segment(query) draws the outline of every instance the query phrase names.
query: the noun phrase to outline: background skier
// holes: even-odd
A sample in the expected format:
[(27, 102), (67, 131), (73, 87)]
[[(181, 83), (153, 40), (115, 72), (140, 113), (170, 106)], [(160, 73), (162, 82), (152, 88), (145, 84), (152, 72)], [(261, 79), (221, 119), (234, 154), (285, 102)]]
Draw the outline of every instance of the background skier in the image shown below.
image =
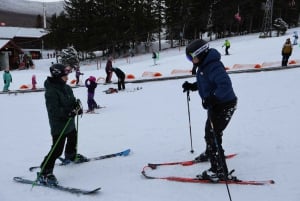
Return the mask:
[(118, 90), (125, 90), (125, 74), (121, 69), (117, 68), (112, 68), (115, 73), (118, 78)]
[(9, 91), (10, 84), (12, 81), (12, 75), (10, 73), (9, 68), (6, 68), (6, 69), (3, 74), (4, 87), (3, 90), (5, 92)]
[(88, 96), (87, 100), (88, 108), (87, 113), (91, 113), (94, 112), (94, 109), (99, 108), (100, 108), (97, 104), (95, 100), (94, 101), (95, 90), (97, 86), (96, 79), (94, 76), (90, 76), (89, 78), (85, 80), (85, 86), (87, 87), (88, 91)]
[(298, 35), (297, 31), (294, 31), (293, 38), (294, 38), (293, 43), (293, 45), (297, 45)]
[(36, 79), (36, 75), (32, 75), (32, 90), (36, 90), (36, 86), (37, 82)]
[(229, 51), (228, 51), (230, 47), (230, 43), (229, 40), (226, 39), (222, 47), (222, 49), (225, 45), (225, 55), (229, 55)]
[(152, 54), (152, 58), (154, 62), (154, 65), (156, 65), (157, 55), (157, 53), (153, 51)]
[(76, 79), (76, 85), (78, 85), (80, 80), (80, 75), (84, 75), (85, 74), (80, 72), (80, 67), (78, 67), (80, 66), (76, 67), (76, 73), (75, 71), (76, 75), (75, 73)]
[(289, 37), (284, 44), (282, 48), (282, 66), (287, 66), (288, 60), (292, 53), (292, 48), (293, 48)]
[(105, 69), (107, 77), (106, 75), (106, 84), (111, 83), (112, 73), (113, 72), (112, 69), (113, 68), (112, 63), (112, 59), (114, 59), (110, 56), (107, 61)]

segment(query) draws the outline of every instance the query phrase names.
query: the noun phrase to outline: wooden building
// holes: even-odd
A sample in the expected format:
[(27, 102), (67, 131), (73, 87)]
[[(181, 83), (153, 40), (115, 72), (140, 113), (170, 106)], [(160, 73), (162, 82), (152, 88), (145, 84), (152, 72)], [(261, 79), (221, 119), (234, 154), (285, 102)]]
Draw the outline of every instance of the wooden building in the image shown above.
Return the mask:
[(24, 62), (24, 58), (40, 59), (42, 54), (43, 48), (43, 41), (42, 37), (48, 34), (47, 30), (40, 28), (32, 28), (16, 27), (12, 27), (0, 26), (0, 70), (6, 69), (4, 68), (9, 67), (13, 69), (19, 68), (22, 63)]

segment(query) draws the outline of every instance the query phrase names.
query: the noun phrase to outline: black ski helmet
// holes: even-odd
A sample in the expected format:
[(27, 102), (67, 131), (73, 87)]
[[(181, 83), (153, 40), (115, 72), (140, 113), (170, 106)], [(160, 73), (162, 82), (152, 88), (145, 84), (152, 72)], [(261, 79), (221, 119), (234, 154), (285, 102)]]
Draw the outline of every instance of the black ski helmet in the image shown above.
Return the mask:
[(192, 61), (192, 59), (196, 57), (200, 59), (200, 60), (206, 56), (208, 52), (209, 48), (209, 45), (205, 40), (201, 39), (195, 39), (197, 40), (193, 40), (191, 43), (190, 42), (186, 48), (186, 55), (189, 60)]
[(52, 77), (61, 77), (67, 75), (71, 72), (71, 69), (68, 67), (62, 64), (53, 64), (50, 68), (50, 72)]

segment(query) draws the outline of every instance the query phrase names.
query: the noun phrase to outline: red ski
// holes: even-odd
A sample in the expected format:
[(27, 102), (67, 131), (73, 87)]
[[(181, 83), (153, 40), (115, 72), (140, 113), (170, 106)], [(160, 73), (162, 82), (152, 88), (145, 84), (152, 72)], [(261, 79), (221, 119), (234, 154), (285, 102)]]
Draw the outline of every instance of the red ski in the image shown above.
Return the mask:
[[(202, 161), (191, 160), (187, 161), (183, 161), (175, 162), (157, 163), (148, 163), (148, 166), (153, 169), (156, 169), (158, 165), (159, 166), (163, 166), (176, 165), (188, 166), (193, 165), (199, 163), (206, 162), (208, 161)], [(234, 157), (238, 154), (235, 153), (233, 154), (226, 155), (226, 159), (229, 159)]]
[(231, 184), (250, 185), (264, 185), (273, 184), (275, 183), (274, 180), (264, 180), (260, 181), (256, 180), (255, 181), (247, 180), (241, 180), (237, 179), (235, 180), (231, 180), (223, 181), (223, 180), (216, 182), (212, 182), (211, 180), (195, 178), (183, 177), (176, 177), (172, 176), (164, 177), (160, 177), (150, 176), (146, 174), (146, 169), (149, 168), (153, 169), (152, 167), (146, 166), (145, 166), (142, 171), (142, 174), (145, 178), (150, 179), (158, 179), (172, 181), (180, 182), (195, 183), (215, 184), (226, 184), (224, 183)]

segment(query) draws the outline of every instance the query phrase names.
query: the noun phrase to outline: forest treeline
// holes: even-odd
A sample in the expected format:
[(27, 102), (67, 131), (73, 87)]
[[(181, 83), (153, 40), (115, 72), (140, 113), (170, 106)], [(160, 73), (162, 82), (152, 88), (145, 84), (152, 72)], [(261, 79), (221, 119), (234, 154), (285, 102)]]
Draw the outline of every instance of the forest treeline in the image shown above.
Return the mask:
[[(160, 41), (162, 39), (166, 39), (170, 41), (172, 47), (186, 41), (201, 37), (204, 34), (214, 33), (215, 38), (229, 37), (228, 36), (252, 33), (261, 31), (266, 7), (266, 0), (125, 0), (65, 0), (64, 11), (58, 15), (53, 15), (48, 22), (50, 25), (49, 30), (50, 32), (45, 39), (46, 48), (62, 49), (69, 45), (73, 45), (77, 50), (86, 52), (98, 50), (106, 50), (113, 51), (117, 48), (127, 52), (130, 49), (134, 49), (136, 45), (143, 43), (147, 46), (150, 46), (153, 40)], [(273, 0), (273, 13), (272, 18), (282, 18), (291, 28), (298, 25), (300, 9), (300, 0)]]

